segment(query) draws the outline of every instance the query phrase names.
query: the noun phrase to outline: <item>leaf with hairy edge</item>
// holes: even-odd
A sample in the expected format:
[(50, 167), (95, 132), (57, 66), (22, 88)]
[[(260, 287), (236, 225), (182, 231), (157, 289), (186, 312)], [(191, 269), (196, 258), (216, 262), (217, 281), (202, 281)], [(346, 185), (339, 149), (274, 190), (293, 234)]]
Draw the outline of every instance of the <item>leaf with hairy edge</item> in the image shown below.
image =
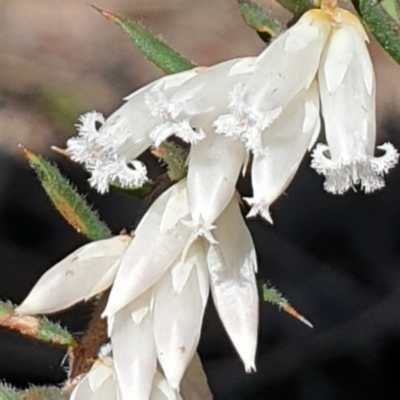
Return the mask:
[(43, 187), (50, 199), (52, 203), (58, 211), (71, 226), (91, 240), (97, 240), (106, 238), (111, 236), (111, 232), (108, 228), (98, 217), (83, 198), (77, 193), (73, 187), (61, 174), (57, 168), (40, 156), (24, 148), (23, 149), (24, 155), (29, 161), (31, 166), (35, 171)]
[(309, 327), (313, 329), (313, 325), (305, 318), (299, 313), (297, 311), (293, 306), (291, 306), (287, 299), (275, 288), (269, 285), (265, 284), (261, 286), (261, 297), (264, 302), (267, 302), (277, 306), (293, 317), (297, 319)]
[(400, 64), (400, 23), (392, 18), (377, 0), (352, 0), (353, 4), (363, 20), (367, 25), (374, 36), (381, 45), (393, 58), (396, 62)]
[(24, 335), (40, 341), (65, 346), (71, 346), (75, 344), (74, 339), (71, 334), (57, 324), (52, 322), (44, 317), (21, 316), (14, 314), (14, 308), (10, 303), (2, 302), (0, 300), (0, 327), (16, 331)]
[(133, 43), (135, 44), (148, 60), (152, 62), (167, 74), (178, 72), (193, 68), (195, 65), (188, 59), (173, 49), (136, 21), (133, 21), (121, 16), (93, 7), (98, 11), (106, 18), (110, 20), (120, 27), (128, 36)]
[(238, 0), (241, 15), (244, 20), (249, 27), (253, 29), (258, 33), (262, 40), (268, 42), (272, 38), (278, 35), (283, 29), (280, 23), (270, 15), (268, 11), (250, 0)]

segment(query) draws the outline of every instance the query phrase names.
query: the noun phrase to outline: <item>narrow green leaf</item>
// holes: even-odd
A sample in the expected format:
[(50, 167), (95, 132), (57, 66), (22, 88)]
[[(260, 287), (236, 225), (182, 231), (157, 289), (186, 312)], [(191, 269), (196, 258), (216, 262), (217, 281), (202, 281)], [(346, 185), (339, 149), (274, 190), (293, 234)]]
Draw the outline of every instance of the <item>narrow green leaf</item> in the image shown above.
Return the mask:
[(311, 9), (316, 7), (314, 0), (278, 0), (276, 1), (289, 11), (298, 16)]
[(392, 18), (377, 0), (352, 0), (354, 6), (377, 40), (381, 45), (393, 58), (396, 62), (400, 64), (400, 23)]
[(153, 34), (139, 23), (118, 15), (93, 7), (98, 11), (106, 18), (112, 21), (126, 33), (132, 42), (136, 45), (146, 58), (152, 62), (167, 74), (183, 71), (194, 67), (195, 65), (188, 59), (173, 49), (168, 45)]
[(53, 386), (33, 386), (28, 389), (22, 392), (22, 399), (27, 400), (67, 400), (67, 395), (62, 394), (60, 388)]
[(29, 161), (31, 166), (35, 171), (44, 189), (55, 207), (58, 211), (71, 226), (91, 240), (97, 240), (106, 238), (111, 236), (111, 232), (105, 224), (99, 220), (98, 216), (90, 207), (84, 199), (78, 194), (70, 183), (61, 174), (57, 168), (40, 156), (24, 148), (23, 149), (24, 154)]
[(75, 340), (69, 332), (62, 328), (57, 324), (49, 320), (45, 317), (21, 316), (14, 314), (14, 307), (9, 302), (0, 302), (0, 327), (17, 331), (19, 333), (37, 340), (43, 341), (48, 343), (66, 346), (71, 346), (75, 344)]
[(313, 329), (313, 325), (296, 310), (288, 301), (276, 288), (266, 284), (263, 284), (261, 288), (261, 296), (263, 301), (277, 306), (293, 317), (297, 319), (309, 327)]
[(248, 26), (256, 31), (264, 41), (268, 41), (272, 38), (279, 34), (283, 29), (281, 25), (277, 20), (272, 17), (268, 11), (257, 4), (250, 0), (238, 0), (241, 15), (244, 20)]

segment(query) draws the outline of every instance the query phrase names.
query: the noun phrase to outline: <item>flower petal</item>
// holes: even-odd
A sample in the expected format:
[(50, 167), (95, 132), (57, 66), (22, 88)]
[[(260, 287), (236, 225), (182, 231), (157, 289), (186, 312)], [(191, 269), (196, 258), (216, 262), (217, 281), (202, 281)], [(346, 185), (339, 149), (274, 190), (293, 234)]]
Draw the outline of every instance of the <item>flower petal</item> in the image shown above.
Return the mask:
[(286, 190), (293, 178), (311, 142), (316, 136), (320, 129), (319, 102), (317, 84), (312, 84), (310, 88), (299, 93), (287, 106), (280, 117), (268, 128), (262, 133), (262, 142), (264, 151), (254, 156), (252, 167), (252, 175), (253, 197), (245, 200), (253, 207), (247, 216), (251, 217), (259, 214), (264, 218), (272, 223), (272, 219), (269, 212), (270, 205)]
[[(181, 252), (190, 236), (191, 232), (190, 228), (178, 221), (174, 224), (174, 216), (165, 216), (166, 205), (171, 201), (181, 203), (184, 196), (180, 193), (186, 189), (186, 181), (181, 181), (163, 193), (151, 206), (136, 229), (134, 239), (123, 256), (110, 296), (108, 303), (103, 315), (109, 316), (116, 312), (151, 287), (163, 274)], [(161, 231), (161, 221), (165, 221), (162, 227), (174, 225), (171, 229)], [(170, 204), (169, 209), (174, 211), (181, 206), (175, 206)]]
[[(111, 340), (113, 351), (114, 365), (121, 396), (121, 400), (148, 400), (151, 392), (153, 379), (156, 369), (156, 354), (154, 345), (153, 330), (153, 317), (150, 309), (151, 295), (151, 291), (148, 291), (119, 311), (114, 315), (113, 320), (111, 334)], [(133, 316), (140, 310), (141, 318), (134, 320)], [(144, 314), (143, 310), (148, 310)]]
[[(24, 301), (15, 311), (20, 314), (39, 314), (50, 313), (62, 310), (71, 306), (76, 303), (96, 294), (110, 286), (121, 256), (131, 241), (131, 237), (127, 235), (121, 235), (112, 238), (89, 243), (80, 248), (55, 265), (42, 276)], [(106, 274), (109, 279), (103, 279)]]
[[(197, 240), (189, 250), (184, 265), (190, 272), (186, 282), (178, 293), (175, 289), (171, 270), (167, 271), (154, 288), (154, 334), (158, 359), (163, 369), (165, 375), (172, 388), (177, 389), (188, 365), (196, 350), (200, 335), (204, 311), (207, 300), (209, 287), (207, 275), (207, 268), (202, 245)], [(181, 264), (180, 256), (175, 262)], [(204, 278), (199, 280), (199, 273)]]
[(207, 137), (201, 142), (191, 147), (188, 166), (187, 189), (189, 206), (194, 225), (201, 225), (210, 226), (226, 207), (233, 195), (239, 174), (244, 162), (245, 156), (245, 150), (243, 144), (238, 140), (234, 140), (214, 133), (212, 127), (204, 127), (207, 133)]
[(212, 294), (216, 308), (228, 334), (244, 363), (247, 373), (255, 369), (255, 356), (257, 341), (258, 313), (258, 293), (254, 273), (257, 264), (255, 255), (255, 251), (251, 236), (243, 220), (238, 204), (238, 200), (234, 197), (226, 209), (221, 215), (216, 222), (215, 236), (219, 244), (210, 245), (207, 255), (207, 259), (210, 276)]

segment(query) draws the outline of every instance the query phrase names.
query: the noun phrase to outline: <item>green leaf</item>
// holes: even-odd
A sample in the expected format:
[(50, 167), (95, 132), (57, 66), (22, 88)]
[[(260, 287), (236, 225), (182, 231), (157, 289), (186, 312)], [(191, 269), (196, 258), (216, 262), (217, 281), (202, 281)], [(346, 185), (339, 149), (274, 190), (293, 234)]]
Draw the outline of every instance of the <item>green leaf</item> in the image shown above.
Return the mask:
[(382, 7), (387, 13), (393, 19), (397, 21), (399, 20), (399, 6), (397, 2), (397, 0), (381, 0), (380, 3), (380, 4)]
[(186, 176), (187, 172), (186, 160), (188, 155), (188, 151), (182, 147), (175, 143), (170, 140), (166, 140), (159, 147), (153, 151), (153, 154), (162, 159), (167, 165), (167, 174), (171, 181), (178, 181), (182, 179)]
[(28, 336), (34, 339), (57, 345), (68, 346), (72, 346), (75, 344), (75, 340), (69, 332), (62, 328), (57, 324), (44, 317), (22, 316), (16, 315), (14, 312), (14, 308), (9, 302), (0, 302), (0, 327), (16, 331), (23, 335)]
[(316, 5), (314, 4), (314, 0), (278, 0), (276, 1), (289, 11), (298, 16), (313, 8), (316, 8)]
[(353, 4), (363, 20), (382, 47), (391, 55), (396, 62), (400, 64), (400, 27), (399, 22), (395, 20), (390, 16), (382, 5), (376, 0), (352, 0)]
[(261, 288), (261, 297), (263, 301), (277, 306), (293, 317), (297, 319), (309, 327), (313, 329), (313, 325), (305, 318), (299, 313), (297, 311), (294, 307), (290, 305), (289, 301), (274, 287), (267, 284), (263, 284)]
[(60, 388), (52, 386), (33, 386), (28, 389), (22, 392), (22, 399), (27, 400), (67, 400), (67, 395), (62, 394)]
[(0, 399), (3, 400), (21, 400), (21, 398), (19, 394), (17, 393), (15, 389), (14, 389), (10, 386), (6, 384), (0, 383)]
[(106, 238), (111, 236), (111, 233), (107, 226), (99, 219), (97, 215), (90, 207), (84, 199), (78, 194), (70, 183), (61, 174), (57, 168), (40, 156), (24, 148), (23, 149), (24, 154), (29, 161), (31, 166), (35, 171), (43, 187), (56, 209), (73, 228), (84, 235), (91, 240), (97, 240)]
[(144, 56), (167, 74), (174, 73), (190, 69), (195, 66), (191, 61), (173, 49), (168, 45), (153, 34), (139, 23), (118, 15), (93, 7), (98, 11), (106, 18), (112, 21), (123, 30), (144, 55)]
[(263, 40), (268, 41), (272, 38), (279, 34), (283, 29), (280, 23), (270, 15), (268, 11), (257, 4), (250, 0), (238, 0), (241, 15), (244, 20), (248, 26), (256, 31), (260, 36)]

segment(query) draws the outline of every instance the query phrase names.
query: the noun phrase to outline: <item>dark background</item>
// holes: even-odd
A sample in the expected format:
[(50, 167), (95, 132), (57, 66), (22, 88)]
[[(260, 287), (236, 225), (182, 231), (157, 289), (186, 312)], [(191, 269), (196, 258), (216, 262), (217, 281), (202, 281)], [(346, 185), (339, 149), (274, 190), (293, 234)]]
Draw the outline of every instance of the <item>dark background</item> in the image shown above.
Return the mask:
[[(316, 327), (312, 330), (270, 305), (261, 305), (257, 373), (247, 376), (211, 305), (206, 314), (200, 352), (216, 400), (271, 399), (309, 400), (398, 399), (400, 344), (400, 166), (389, 174), (386, 189), (371, 195), (350, 192), (344, 196), (329, 195), (322, 190), (322, 180), (308, 165), (310, 160), (305, 160), (297, 176), (285, 195), (273, 207), (274, 227), (260, 221), (248, 221), (258, 250), (260, 281), (270, 280)], [(0, 0), (0, 242), (0, 298), (19, 303), (44, 271), (57, 261), (84, 243), (85, 239), (71, 229), (51, 206), (34, 175), (15, 147), (19, 142), (52, 158), (95, 206), (114, 233), (135, 224), (140, 204), (117, 192), (102, 197), (88, 188), (85, 173), (77, 166), (48, 152), (49, 144), (61, 145), (74, 132), (73, 125), (79, 113), (95, 108), (107, 113), (118, 106), (121, 97), (160, 74), (136, 53), (118, 30), (104, 21), (83, 2), (76, 0), (68, 2), (42, 0), (37, 2)], [(160, 2), (110, 1), (96, 3), (105, 8), (132, 16), (139, 16), (178, 48), (200, 63), (207, 64), (238, 55), (255, 54), (262, 46), (255, 35), (244, 27), (236, 13), (235, 2), (226, 0), (195, 2), (181, 0)], [(33, 342), (12, 332), (0, 329), (0, 378), (20, 386), (35, 383), (61, 382), (65, 377), (61, 362), (64, 356), (62, 349)], [(400, 149), (399, 71), (392, 61), (373, 43), (372, 50), (378, 80), (379, 142), (390, 140)], [(80, 305), (53, 317), (78, 335), (83, 331), (90, 313), (90, 305)], [(276, 9), (276, 16), (286, 16)]]

